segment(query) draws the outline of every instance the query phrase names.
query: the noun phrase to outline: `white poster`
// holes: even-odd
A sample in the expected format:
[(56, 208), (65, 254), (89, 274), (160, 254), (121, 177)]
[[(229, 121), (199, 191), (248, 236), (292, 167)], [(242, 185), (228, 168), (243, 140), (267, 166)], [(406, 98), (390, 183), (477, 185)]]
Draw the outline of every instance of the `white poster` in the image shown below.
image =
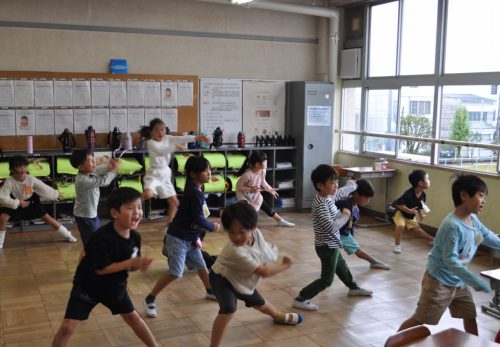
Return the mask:
[(116, 127), (123, 133), (127, 131), (128, 129), (127, 125), (128, 121), (127, 116), (127, 109), (122, 108), (118, 108), (116, 109), (110, 109), (110, 131), (112, 131)]
[(72, 107), (72, 81), (64, 80), (54, 80), (54, 107)]
[(307, 106), (307, 126), (326, 126), (331, 127), (331, 121), (332, 115), (331, 110), (331, 106)]
[(16, 128), (15, 111), (13, 110), (0, 109), (0, 135), (13, 136), (17, 135), (16, 134)]
[(44, 80), (33, 81), (34, 83), (35, 107), (53, 107), (54, 103), (53, 82), (51, 79), (50, 81)]
[(71, 109), (57, 109), (54, 111), (55, 125), (55, 132), (57, 135), (62, 133), (65, 129), (67, 129), (71, 132), (73, 132), (74, 127), (73, 110)]
[(35, 131), (35, 115), (33, 109), (19, 109), (15, 111), (16, 115), (16, 135), (34, 135)]
[(34, 107), (34, 98), (33, 81), (29, 80), (14, 80), (14, 99), (16, 107)]
[(247, 142), (255, 142), (255, 136), (267, 135), (271, 136), (277, 133), (283, 136), (285, 125), (285, 81), (252, 81), (248, 80), (243, 82), (243, 128)]
[(13, 81), (11, 80), (0, 80), (0, 107), (14, 107), (14, 88)]
[(161, 109), (157, 108), (153, 109), (145, 109), (145, 117), (144, 121), (146, 126), (149, 126), (150, 121), (156, 118), (162, 119), (161, 118)]
[(172, 108), (174, 109), (162, 109), (162, 113), (161, 118), (165, 124), (169, 129), (172, 132), (177, 132), (178, 130), (178, 113), (176, 108)]
[(74, 114), (74, 133), (77, 134), (84, 134), (85, 130), (92, 124), (91, 109), (75, 109), (73, 110)]
[(72, 85), (72, 90), (73, 106), (80, 107), (91, 107), (91, 98), (90, 81), (86, 80), (73, 80)]
[(141, 127), (145, 125), (144, 120), (144, 115), (145, 113), (143, 108), (129, 108), (128, 111), (128, 131), (133, 132), (138, 132), (141, 128)]
[(92, 107), (105, 107), (109, 106), (109, 81), (101, 80), (91, 80), (91, 87)]
[(102, 109), (92, 109), (92, 125), (96, 133), (107, 133), (110, 131), (109, 126), (110, 122), (109, 109), (105, 108), (100, 108)]
[(177, 105), (180, 106), (193, 106), (193, 82), (189, 81), (180, 81), (178, 82), (177, 83)]
[(173, 107), (177, 106), (177, 82), (173, 81), (162, 81), (161, 84), (161, 105), (165, 107)]
[(223, 143), (237, 143), (237, 133), (242, 131), (242, 81), (234, 79), (200, 79), (200, 131), (205, 133), (211, 135), (218, 126), (223, 130)]
[(54, 135), (54, 110), (50, 109), (35, 109), (36, 128), (35, 135)]
[(110, 106), (118, 106), (123, 107), (127, 105), (127, 96), (126, 81), (118, 80), (111, 80), (109, 85), (110, 89)]
[(137, 106), (141, 107), (144, 106), (144, 89), (142, 81), (131, 80), (127, 80), (127, 105), (130, 106)]
[(145, 106), (156, 107), (161, 105), (161, 98), (160, 94), (161, 86), (160, 82), (156, 81), (145, 81), (144, 83), (143, 81), (144, 91), (144, 104)]

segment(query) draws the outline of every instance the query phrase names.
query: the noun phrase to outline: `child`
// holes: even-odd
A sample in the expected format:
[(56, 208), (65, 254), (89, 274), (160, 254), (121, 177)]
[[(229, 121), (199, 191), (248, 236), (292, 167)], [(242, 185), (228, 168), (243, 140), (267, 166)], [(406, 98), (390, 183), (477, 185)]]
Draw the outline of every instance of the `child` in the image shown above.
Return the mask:
[(349, 220), (340, 230), (340, 239), (344, 249), (348, 255), (355, 254), (360, 258), (369, 262), (371, 268), (378, 269), (390, 270), (390, 266), (377, 259), (372, 257), (363, 250), (360, 247), (354, 236), (354, 228), (356, 223), (359, 218), (359, 206), (364, 206), (368, 203), (370, 198), (374, 196), (374, 189), (370, 182), (364, 179), (356, 180), (357, 188), (349, 199), (338, 200), (334, 203), (339, 210), (348, 209), (351, 213)]
[(100, 194), (100, 187), (108, 186), (116, 176), (116, 172), (118, 165), (118, 160), (110, 160), (107, 165), (99, 165), (96, 169), (96, 163), (92, 154), (86, 149), (74, 150), (70, 158), (70, 162), (73, 167), (79, 170), (75, 179), (75, 186), (76, 194), (73, 211), (83, 244), (85, 246), (93, 233), (101, 226), (97, 211)]
[(157, 317), (155, 302), (156, 296), (168, 285), (175, 280), (182, 277), (185, 263), (189, 269), (196, 269), (201, 280), (205, 286), (207, 299), (216, 300), (209, 285), (208, 271), (201, 252), (202, 245), (200, 234), (206, 230), (218, 232), (220, 228), (220, 224), (211, 222), (206, 218), (210, 215), (201, 187), (210, 180), (211, 176), (209, 161), (200, 156), (190, 156), (185, 165), (187, 175), (185, 188), (178, 212), (169, 226), (167, 231), (163, 253), (167, 255), (169, 268), (168, 273), (159, 278), (150, 294), (145, 299), (146, 314), (150, 317)]
[(178, 148), (183, 148), (181, 144), (199, 140), (209, 142), (207, 136), (196, 136), (192, 135), (186, 136), (176, 136), (166, 135), (166, 127), (164, 122), (160, 118), (156, 118), (150, 121), (149, 126), (143, 126), (140, 132), (143, 137), (147, 139), (146, 143), (150, 157), (150, 168), (146, 173), (144, 179), (144, 200), (150, 199), (154, 196), (158, 196), (161, 199), (167, 199), (168, 204), (167, 221), (168, 225), (174, 218), (179, 202), (176, 196), (176, 192), (172, 182), (172, 173), (169, 165), (171, 158), (171, 154)]
[(278, 197), (277, 189), (273, 188), (266, 182), (267, 156), (264, 152), (258, 151), (253, 151), (246, 160), (236, 175), (241, 176), (236, 185), (236, 196), (238, 200), (247, 200), (258, 212), (260, 208), (270, 217), (277, 221), (279, 226), (294, 227), (296, 224), (287, 221), (283, 218), (263, 200), (263, 197), (261, 193), (261, 186), (266, 191), (270, 193), (274, 198)]
[(50, 200), (57, 200), (59, 196), (59, 192), (47, 185), (37, 178), (32, 176), (27, 173), (28, 161), (25, 157), (17, 155), (10, 158), (9, 163), (9, 168), (11, 176), (6, 179), (0, 190), (0, 250), (3, 246), (6, 230), (6, 224), (11, 217), (17, 220), (30, 220), (40, 218), (48, 224), (64, 237), (69, 242), (77, 242), (77, 240), (66, 227), (61, 224), (47, 213), (40, 201), (40, 197)]
[(469, 333), (477, 335), (476, 310), (472, 295), (468, 287), (469, 285), (477, 291), (490, 292), (490, 284), (466, 268), (481, 243), (496, 250), (500, 250), (500, 241), (498, 237), (481, 223), (477, 216), (486, 203), (487, 187), (485, 182), (475, 175), (462, 174), (457, 176), (452, 186), (452, 196), (455, 208), (442, 222), (437, 232), (434, 245), (428, 256), (428, 260), (425, 273), (422, 282), (422, 289), (415, 313), (400, 326), (399, 330), (422, 324), (437, 325), (446, 308), (450, 309), (451, 316), (455, 318), (462, 318), (465, 331)]
[(425, 190), (430, 187), (430, 182), (428, 174), (423, 170), (413, 170), (409, 175), (409, 180), (412, 186), (413, 187), (409, 188), (399, 197), (392, 203), (397, 209), (397, 210), (393, 218), (395, 225), (395, 244), (393, 250), (394, 254), (400, 254), (402, 251), (400, 243), (401, 241), (403, 232), (405, 228), (415, 232), (419, 235), (428, 240), (433, 241), (434, 237), (428, 234), (423, 230), (420, 227), (416, 218), (417, 214), (422, 221), (425, 216), (423, 210), (429, 208), (425, 205), (426, 197)]
[(350, 271), (339, 250), (342, 246), (339, 233), (340, 228), (347, 223), (351, 214), (348, 209), (343, 209), (341, 214), (335, 206), (335, 200), (347, 197), (350, 193), (356, 189), (356, 184), (353, 180), (349, 180), (345, 186), (337, 191), (339, 175), (334, 168), (328, 165), (323, 164), (315, 168), (311, 174), (311, 178), (313, 185), (318, 192), (312, 203), (312, 214), (314, 234), (315, 239), (314, 243), (316, 252), (321, 261), (321, 277), (311, 283), (300, 291), (299, 295), (294, 300), (292, 306), (296, 308), (313, 311), (318, 309), (317, 305), (310, 302), (309, 300), (331, 285), (335, 273), (340, 279), (349, 289), (348, 296), (372, 296), (372, 291), (366, 290), (359, 287), (354, 280)]
[(256, 288), (261, 277), (269, 277), (288, 269), (293, 262), (289, 257), (285, 256), (280, 263), (274, 263), (278, 260), (277, 248), (265, 241), (261, 233), (257, 228), (258, 213), (247, 201), (243, 200), (226, 208), (221, 218), (225, 230), (227, 230), (230, 242), (226, 244), (212, 267), (210, 274), (210, 282), (219, 305), (220, 309), (212, 327), (211, 347), (219, 346), (226, 329), (236, 310), (237, 299), (244, 301), (247, 307), (252, 307), (272, 317), (276, 323), (294, 325), (300, 324), (303, 320), (302, 315), (297, 313), (284, 313), (277, 310), (273, 305), (263, 298)]
[(66, 346), (80, 322), (88, 319), (90, 313), (95, 306), (100, 303), (107, 307), (114, 314), (119, 314), (146, 346), (157, 346), (155, 339), (144, 321), (135, 310), (132, 302), (127, 292), (127, 285), (128, 271), (147, 270), (153, 261), (153, 257), (140, 255), (141, 237), (136, 229), (143, 215), (141, 193), (132, 188), (124, 187), (113, 190), (107, 200), (110, 214), (113, 220), (92, 234), (86, 246), (86, 253), (78, 266), (74, 277), (73, 284), (64, 319), (53, 340), (52, 346)]

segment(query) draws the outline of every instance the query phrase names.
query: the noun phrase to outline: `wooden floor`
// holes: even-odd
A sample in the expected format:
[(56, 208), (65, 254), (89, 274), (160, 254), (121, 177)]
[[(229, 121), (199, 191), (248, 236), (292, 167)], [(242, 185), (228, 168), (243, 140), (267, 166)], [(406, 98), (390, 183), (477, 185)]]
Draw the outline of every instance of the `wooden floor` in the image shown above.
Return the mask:
[[(273, 324), (270, 318), (252, 309), (248, 309), (241, 303), (224, 341), (224, 346), (382, 346), (386, 338), (395, 332), (400, 323), (414, 311), (429, 246), (427, 242), (412, 235), (405, 235), (402, 255), (392, 254), (393, 233), (391, 227), (357, 229), (357, 238), (364, 250), (393, 266), (391, 271), (371, 270), (366, 262), (353, 256), (345, 256), (352, 272), (361, 286), (374, 291), (373, 298), (347, 298), (347, 288), (335, 278), (333, 286), (312, 300), (321, 308), (316, 312), (303, 312), (305, 319), (301, 325), (294, 327)], [(48, 346), (63, 317), (81, 244), (70, 244), (62, 241), (57, 233), (44, 231), (7, 234), (4, 250), (0, 250), (0, 346)], [(156, 319), (145, 318), (147, 323), (162, 346), (208, 346), (212, 322), (218, 311), (217, 302), (204, 300), (204, 290), (195, 273), (188, 272), (183, 278), (165, 289), (157, 299), (159, 315)], [(278, 245), (280, 253), (290, 255), (296, 260), (291, 269), (261, 282), (259, 289), (267, 299), (280, 309), (290, 312), (292, 300), (301, 288), (319, 276), (320, 264), (313, 247), (313, 236), (309, 214), (291, 213), (285, 216), (297, 224), (296, 228), (277, 228), (271, 219), (262, 214), (260, 226), (267, 240)], [(141, 346), (140, 342), (119, 316), (112, 316), (105, 307), (98, 305), (87, 322), (82, 323), (70, 342), (70, 346)], [(143, 254), (153, 255), (156, 260), (151, 271), (130, 273), (129, 290), (137, 310), (143, 315), (143, 299), (166, 268), (166, 260), (161, 254), (163, 230), (162, 223), (143, 223), (140, 228), (143, 240)], [(480, 312), (480, 305), (488, 301), (492, 295), (474, 292), (477, 309), (480, 336), (491, 340), (500, 326), (500, 321)], [(205, 250), (216, 255), (227, 240), (227, 235), (222, 233), (206, 235)], [(491, 268), (491, 259), (488, 252), (481, 251), (469, 267), (476, 272)], [(433, 332), (449, 327), (461, 327), (461, 321), (452, 319), (447, 312), (438, 327), (430, 326)]]

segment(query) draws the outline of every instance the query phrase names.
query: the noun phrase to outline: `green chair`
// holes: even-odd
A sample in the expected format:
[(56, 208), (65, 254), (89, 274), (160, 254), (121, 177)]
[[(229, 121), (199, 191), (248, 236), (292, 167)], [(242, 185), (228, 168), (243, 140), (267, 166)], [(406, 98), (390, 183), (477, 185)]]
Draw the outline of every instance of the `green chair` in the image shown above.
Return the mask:
[(138, 178), (127, 179), (123, 179), (118, 182), (118, 186), (121, 187), (126, 187), (133, 188), (140, 192), (141, 193), (143, 193), (143, 188), (140, 177), (136, 177)]
[(57, 181), (59, 182), (56, 182), (56, 188), (59, 192), (60, 193), (59, 200), (70, 200), (75, 199), (76, 195), (76, 192), (75, 185), (72, 181), (71, 183), (61, 182)]
[(225, 168), (226, 164), (226, 159), (223, 153), (203, 153), (202, 156), (208, 160), (212, 168)]
[(0, 179), (4, 179), (10, 176), (9, 163), (7, 162), (0, 162)]
[(176, 154), (175, 155), (175, 159), (177, 163), (177, 171), (183, 173), (185, 170), (185, 165), (189, 157), (193, 155), (190, 153), (178, 153)]
[(215, 193), (224, 192), (226, 188), (226, 183), (222, 175), (217, 174), (213, 174), (209, 182), (204, 184), (204, 192), (207, 193)]
[(140, 164), (136, 158), (131, 157), (128, 157), (124, 158), (120, 158), (119, 161), (119, 165), (118, 174), (123, 175), (131, 175), (142, 169), (142, 165)]
[(243, 164), (247, 157), (245, 155), (238, 153), (228, 153), (226, 157), (227, 159), (227, 167), (230, 169), (240, 169), (243, 165)]
[(46, 158), (39, 158), (41, 159), (37, 159), (32, 162), (28, 164), (28, 171), (30, 175), (37, 177), (46, 177), (50, 176), (51, 172), (50, 165)]
[(56, 160), (56, 171), (58, 174), (62, 174), (75, 175), (78, 173), (78, 169), (73, 167), (70, 163), (69, 158), (62, 157), (58, 157)]

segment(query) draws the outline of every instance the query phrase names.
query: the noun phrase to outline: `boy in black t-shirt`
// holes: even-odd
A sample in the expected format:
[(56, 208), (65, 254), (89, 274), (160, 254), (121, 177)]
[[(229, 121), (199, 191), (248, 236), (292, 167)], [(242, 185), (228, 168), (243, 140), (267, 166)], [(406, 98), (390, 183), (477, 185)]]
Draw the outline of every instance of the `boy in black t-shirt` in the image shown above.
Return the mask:
[(400, 254), (402, 251), (400, 243), (401, 241), (403, 232), (406, 228), (417, 233), (419, 235), (432, 242), (434, 237), (426, 233), (420, 226), (417, 220), (417, 215), (421, 222), (426, 215), (424, 214), (430, 212), (430, 211), (425, 203), (426, 199), (426, 195), (424, 191), (430, 187), (430, 182), (428, 174), (423, 170), (413, 170), (409, 175), (409, 180), (412, 186), (413, 187), (407, 189), (402, 195), (395, 200), (392, 204), (397, 210), (393, 218), (395, 225), (395, 244), (393, 249), (393, 253)]
[(113, 191), (108, 199), (109, 210), (113, 221), (100, 228), (97, 233), (93, 233), (85, 247), (85, 254), (77, 268), (73, 282), (73, 286), (68, 303), (64, 319), (53, 340), (52, 346), (66, 346), (80, 321), (86, 320), (94, 307), (100, 303), (107, 307), (114, 314), (120, 314), (124, 320), (147, 346), (157, 346), (155, 339), (145, 322), (135, 310), (127, 291), (127, 285), (128, 271), (148, 270), (154, 258), (150, 256), (140, 256), (141, 238), (136, 229), (143, 215), (141, 193), (131, 188), (118, 188)]

